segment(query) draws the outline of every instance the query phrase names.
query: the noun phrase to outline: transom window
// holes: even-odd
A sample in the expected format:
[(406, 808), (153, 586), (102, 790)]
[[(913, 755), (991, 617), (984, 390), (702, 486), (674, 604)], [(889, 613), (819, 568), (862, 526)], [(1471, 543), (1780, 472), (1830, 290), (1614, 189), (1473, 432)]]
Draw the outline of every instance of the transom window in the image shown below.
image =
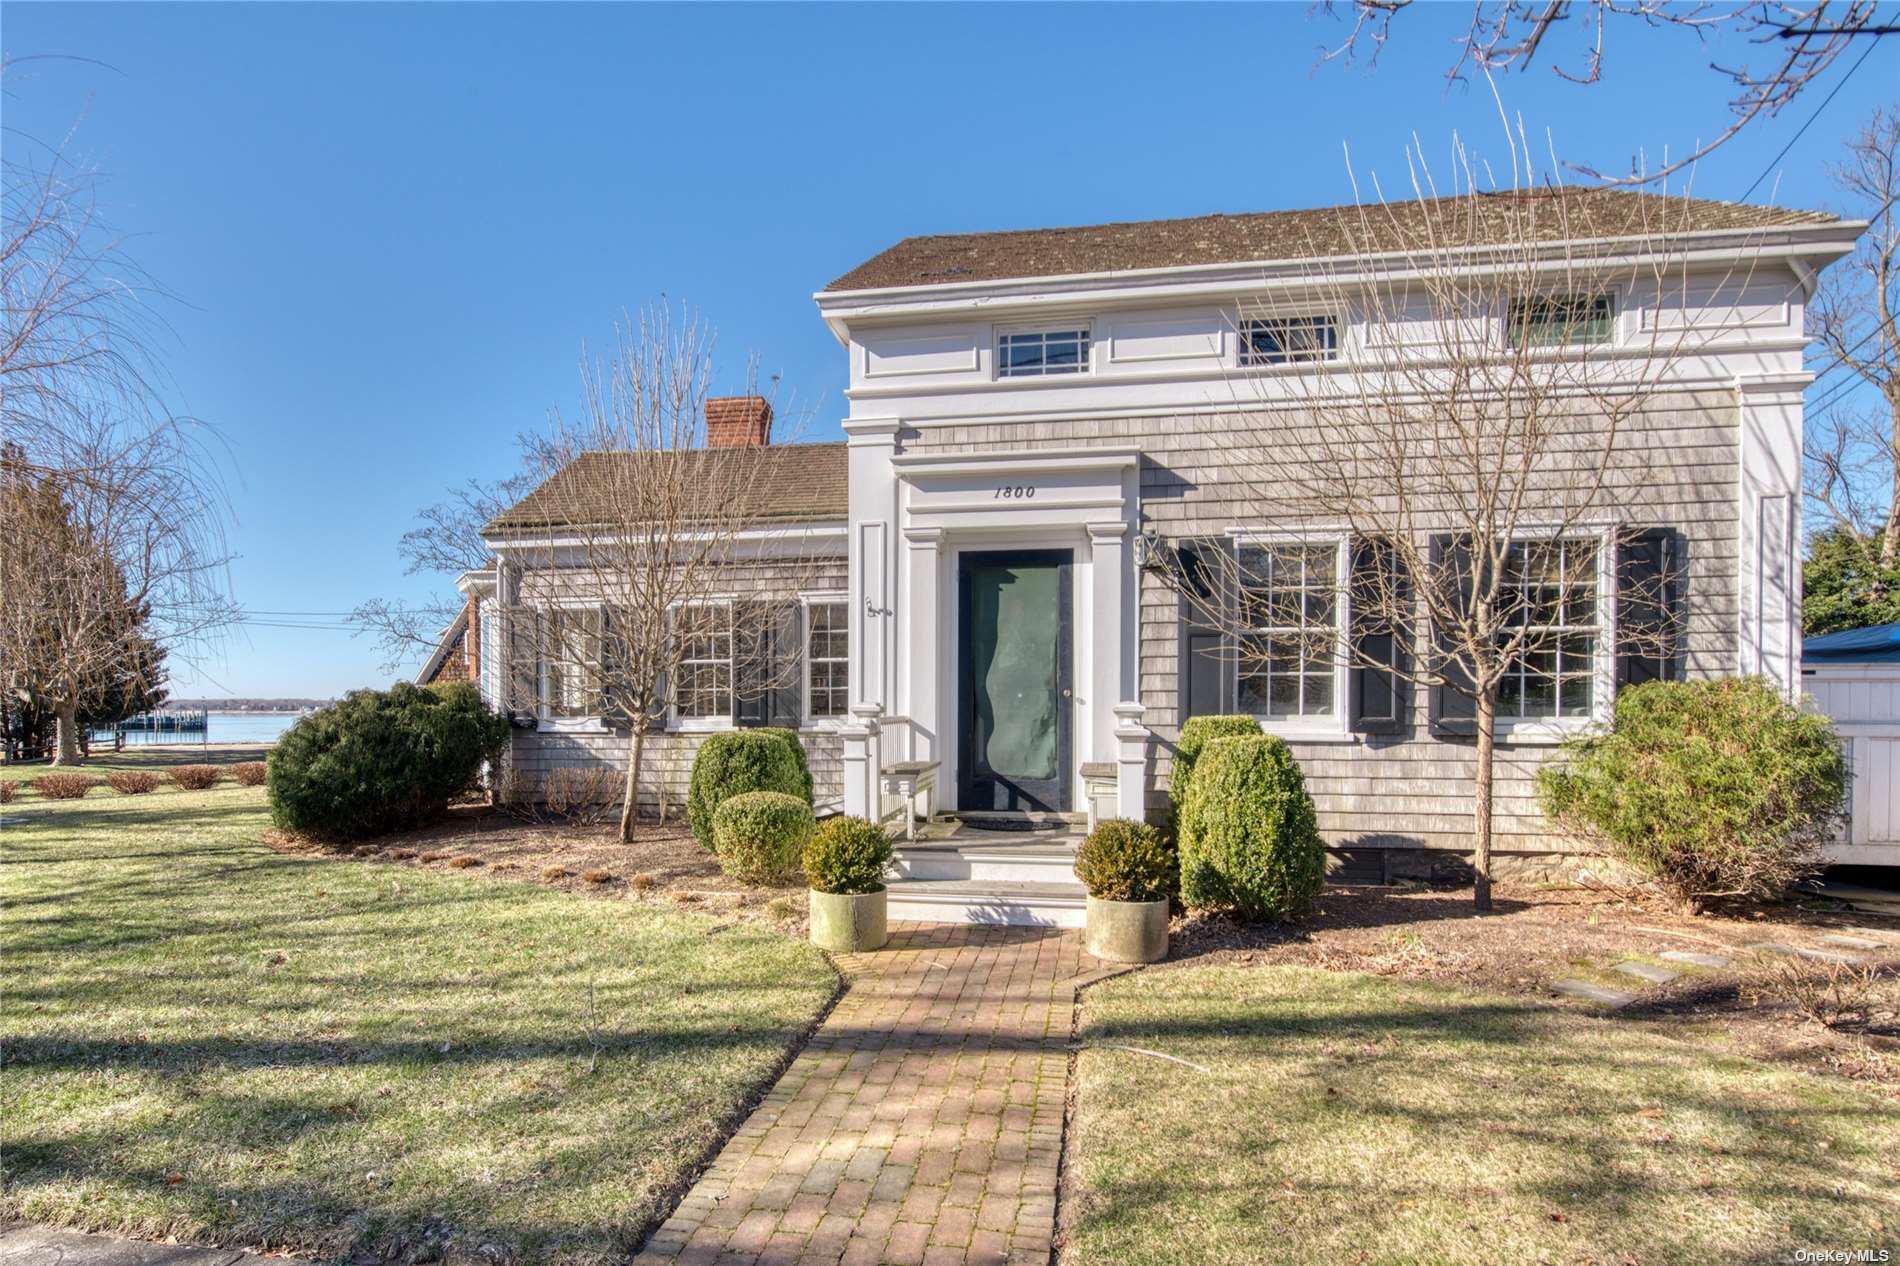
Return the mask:
[(1593, 712), (1597, 653), (1601, 630), (1598, 597), (1598, 560), (1601, 544), (1593, 538), (1513, 541), (1507, 553), (1499, 606), (1512, 627), (1501, 638), (1523, 640), (1499, 688), (1498, 713), (1501, 718), (1589, 718)]
[(1609, 294), (1528, 297), (1512, 300), (1507, 332), (1512, 346), (1540, 347), (1596, 344), (1610, 341), (1612, 334), (1612, 304)]
[(1239, 659), (1238, 705), (1241, 712), (1278, 720), (1337, 716), (1338, 704), (1339, 548), (1330, 543), (1245, 547), (1240, 551), (1241, 612), (1244, 631)]
[(676, 615), (676, 633), (683, 641), (674, 694), (675, 714), (682, 719), (704, 720), (729, 719), (733, 713), (733, 643), (731, 605), (720, 603), (683, 606)]
[(1002, 333), (998, 342), (998, 377), (1039, 376), (1085, 372), (1089, 364), (1091, 336), (1089, 328), (1085, 327)]
[(846, 716), (848, 700), (848, 608), (843, 601), (810, 602), (807, 607), (807, 635), (806, 644), (808, 712), (813, 719), (834, 719)]
[(1239, 359), (1242, 366), (1261, 366), (1322, 361), (1336, 359), (1338, 354), (1338, 320), (1330, 314), (1248, 318), (1241, 322)]
[(546, 611), (542, 666), (542, 697), (544, 716), (564, 719), (593, 717), (601, 714), (601, 693), (602, 611), (596, 608), (554, 608)]

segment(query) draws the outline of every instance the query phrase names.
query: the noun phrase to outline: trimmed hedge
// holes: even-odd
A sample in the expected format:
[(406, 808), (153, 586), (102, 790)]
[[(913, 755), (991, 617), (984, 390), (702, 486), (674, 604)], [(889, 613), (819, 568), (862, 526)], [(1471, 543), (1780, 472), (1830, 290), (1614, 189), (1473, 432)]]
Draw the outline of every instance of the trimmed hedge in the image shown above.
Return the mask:
[(1169, 794), (1171, 808), (1176, 817), (1177, 829), (1179, 815), (1186, 798), (1194, 769), (1201, 754), (1208, 743), (1218, 738), (1254, 736), (1261, 733), (1261, 727), (1254, 717), (1242, 715), (1211, 715), (1191, 718), (1184, 723), (1177, 740), (1170, 778)]
[(205, 790), (214, 787), (222, 780), (223, 770), (218, 766), (203, 764), (193, 764), (173, 767), (169, 772), (170, 780), (182, 790)]
[(49, 800), (66, 800), (83, 798), (91, 789), (100, 784), (100, 780), (87, 774), (65, 772), (42, 774), (31, 783), (42, 797)]
[(1111, 819), (1099, 822), (1078, 851), (1074, 867), (1077, 878), (1086, 886), (1091, 896), (1101, 900), (1124, 902), (1146, 902), (1172, 897), (1179, 891), (1180, 868), (1177, 854), (1153, 825), (1128, 819)]
[(756, 791), (774, 791), (803, 799), (808, 806), (807, 779), (782, 732), (769, 733), (757, 728), (712, 734), (702, 742), (695, 756), (687, 796), (687, 821), (694, 837), (705, 850), (717, 852), (712, 815), (723, 802), (733, 796)]
[(816, 825), (811, 806), (799, 797), (769, 790), (733, 795), (718, 806), (713, 815), (716, 850), (721, 870), (731, 878), (750, 884), (783, 884), (798, 873), (804, 848), (812, 836)]
[(260, 786), (266, 783), (268, 775), (267, 763), (263, 761), (250, 761), (236, 764), (231, 767), (231, 772), (238, 783), (243, 786)]
[(160, 780), (156, 774), (148, 771), (116, 771), (106, 776), (106, 782), (114, 791), (122, 795), (136, 795), (149, 794), (157, 788)]
[(880, 891), (885, 887), (885, 872), (894, 856), (891, 840), (882, 828), (860, 817), (839, 816), (830, 818), (819, 824), (804, 852), (804, 868), (809, 888), (831, 894), (865, 894)]
[(1797, 709), (1760, 677), (1715, 680), (1647, 683), (1618, 694), (1610, 730), (1566, 743), (1564, 763), (1544, 766), (1536, 779), (1545, 811), (1560, 826), (1655, 879), (1692, 908), (1719, 894), (1770, 899), (1819, 864), (1819, 848), (1841, 820), (1848, 773), (1842, 747), (1826, 718)]
[(1181, 896), (1190, 908), (1231, 911), (1248, 920), (1279, 917), (1302, 911), (1320, 891), (1324, 881), (1324, 849), (1317, 830), (1315, 808), (1290, 750), (1279, 738), (1257, 735), (1214, 739), (1200, 752), (1180, 821)]
[(360, 690), (299, 720), (279, 742), (268, 761), (267, 784), (273, 819), (278, 826), (331, 841), (350, 840), (419, 825), (442, 815), (452, 798), (471, 786), (484, 762), (497, 757), (509, 739), (509, 722), (483, 704), (474, 685), (465, 682), (427, 688), (400, 682), (387, 691)]
[(813, 802), (815, 786), (814, 779), (810, 772), (806, 750), (797, 731), (792, 729), (780, 727), (760, 727), (757, 732), (779, 737), (787, 744), (791, 751), (803, 781), (805, 799), (808, 804)]

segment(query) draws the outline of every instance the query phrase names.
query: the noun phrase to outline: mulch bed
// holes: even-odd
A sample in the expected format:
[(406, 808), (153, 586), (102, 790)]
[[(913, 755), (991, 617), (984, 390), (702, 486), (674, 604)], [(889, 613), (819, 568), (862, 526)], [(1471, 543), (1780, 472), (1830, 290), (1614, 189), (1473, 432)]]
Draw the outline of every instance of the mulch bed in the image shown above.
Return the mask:
[(375, 864), (398, 864), (554, 887), (589, 897), (677, 907), (754, 923), (798, 937), (805, 935), (808, 909), (803, 883), (780, 889), (750, 887), (724, 876), (713, 856), (700, 848), (682, 821), (641, 821), (633, 843), (623, 844), (617, 839), (617, 822), (589, 825), (551, 821), (529, 822), (484, 806), (454, 807), (443, 821), (415, 831), (389, 835), (341, 852), (279, 832), (268, 833), (267, 842), (282, 851), (328, 855)]
[[(1476, 991), (1549, 999), (1551, 982), (1561, 976), (1604, 972), (1625, 957), (1650, 958), (1674, 949), (1732, 956), (1731, 968), (1689, 971), (1663, 986), (1621, 981), (1640, 1001), (1615, 1013), (1617, 1022), (1648, 1024), (1722, 1040), (1738, 1052), (1885, 1084), (1900, 1097), (1900, 944), (1857, 953), (1876, 973), (1873, 1022), (1835, 1031), (1812, 1020), (1774, 981), (1791, 960), (1754, 955), (1743, 947), (1768, 940), (1826, 949), (1819, 937), (1854, 926), (1879, 928), (1900, 941), (1900, 921), (1840, 909), (1832, 902), (1722, 908), (1700, 916), (1687, 916), (1671, 904), (1626, 890), (1499, 887), (1492, 914), (1474, 918), (1469, 890), (1327, 888), (1311, 916), (1294, 925), (1245, 925), (1218, 917), (1190, 916), (1175, 919), (1170, 964), (1299, 964), (1441, 982)], [(1815, 974), (1827, 972), (1824, 964), (1800, 962), (1793, 968)]]

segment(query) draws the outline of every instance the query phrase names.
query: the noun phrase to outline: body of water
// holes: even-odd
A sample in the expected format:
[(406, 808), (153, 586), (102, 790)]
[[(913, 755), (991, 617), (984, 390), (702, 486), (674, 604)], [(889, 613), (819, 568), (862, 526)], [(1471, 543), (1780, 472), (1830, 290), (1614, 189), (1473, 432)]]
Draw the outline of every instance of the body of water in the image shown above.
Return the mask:
[(128, 731), (125, 737), (128, 745), (143, 745), (155, 743), (175, 744), (182, 743), (217, 745), (241, 743), (275, 743), (303, 714), (295, 713), (222, 712), (211, 711), (208, 715), (208, 731), (203, 733), (191, 733)]

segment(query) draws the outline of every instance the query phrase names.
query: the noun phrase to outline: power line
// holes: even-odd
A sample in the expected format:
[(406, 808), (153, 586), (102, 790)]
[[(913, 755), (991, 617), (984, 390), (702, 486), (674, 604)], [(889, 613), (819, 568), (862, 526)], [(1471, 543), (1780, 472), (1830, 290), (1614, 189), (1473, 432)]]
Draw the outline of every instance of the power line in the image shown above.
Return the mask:
[(1800, 139), (1880, 43), (1876, 37), (1868, 41), (1863, 52), (1791, 138), (1750, 185), (1739, 200), (1745, 202)]

